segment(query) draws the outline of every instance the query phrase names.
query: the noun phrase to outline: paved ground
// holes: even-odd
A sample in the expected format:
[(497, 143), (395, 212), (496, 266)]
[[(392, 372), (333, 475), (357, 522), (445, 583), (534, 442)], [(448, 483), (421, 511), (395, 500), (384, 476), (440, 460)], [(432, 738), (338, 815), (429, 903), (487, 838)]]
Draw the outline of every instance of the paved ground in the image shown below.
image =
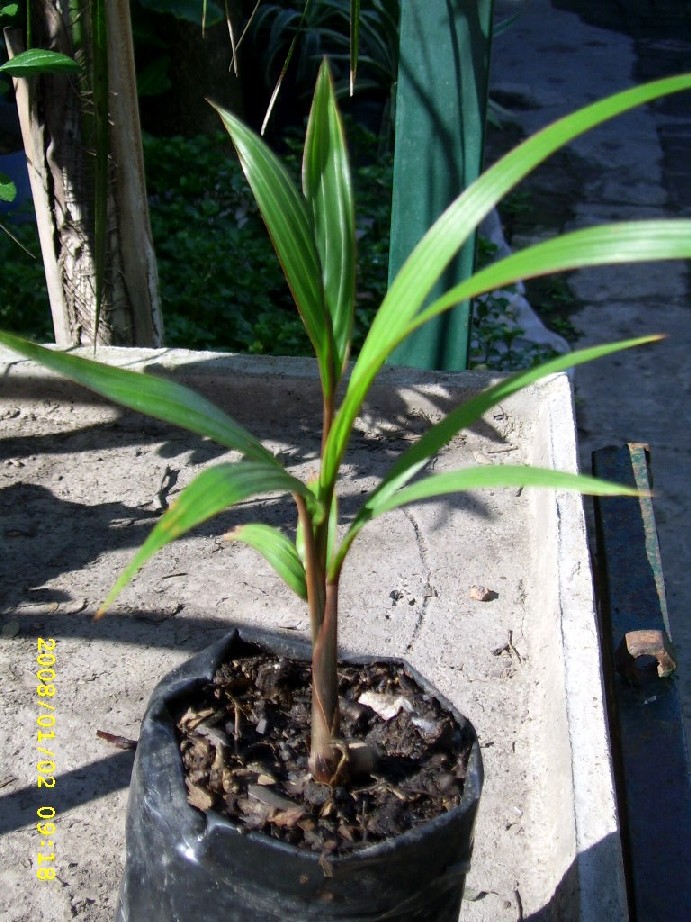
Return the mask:
[[(0, 774), (3, 885), (0, 889), (0, 919), (101, 922), (111, 918), (123, 857), (123, 817), (132, 753), (113, 752), (94, 736), (97, 728), (136, 738), (144, 704), (157, 677), (194, 650), (215, 639), (246, 596), (257, 621), (276, 618), (253, 558), (235, 589), (227, 586), (227, 557), (234, 552), (218, 530), (195, 537), (204, 567), (178, 560), (178, 546), (140, 581), (111, 620), (94, 623), (90, 614), (110, 578), (113, 562), (120, 566), (152, 516), (151, 492), (178, 463), (188, 471), (201, 460), (202, 447), (122, 418), (96, 426), (75, 411), (63, 432), (55, 405), (41, 394), (38, 407), (10, 406), (7, 411), (8, 447), (7, 541), (32, 545), (40, 581), (28, 585), (9, 552), (4, 556), (11, 599), (19, 603), (20, 617), (5, 625), (5, 721), (0, 730), (6, 761)], [(509, 628), (522, 656), (526, 645), (531, 670), (557, 658), (536, 655), (544, 641), (510, 619), (526, 592), (521, 579), (503, 586), (495, 609), (473, 607), (456, 586), (441, 590), (427, 569), (427, 549), (420, 541), (420, 564), (401, 563), (391, 584), (390, 563), (400, 552), (391, 535), (392, 545), (383, 544), (387, 577), (373, 581), (386, 616), (378, 626), (382, 640), (406, 649), (429, 639), (435, 654), (433, 678), (455, 676), (475, 682), (488, 779), (483, 822), (499, 840), (517, 836), (509, 862), (481, 829), (471, 883), (476, 896), (463, 917), (487, 922), (566, 919), (556, 896), (582, 885), (581, 869), (574, 874), (568, 859), (554, 899), (544, 900), (546, 869), (554, 858), (557, 830), (547, 827), (543, 856), (525, 848), (527, 819), (505, 797), (517, 787), (501, 766), (525, 758), (522, 746), (535, 701), (514, 692), (522, 673), (509, 651), (503, 659), (494, 655)], [(689, 278), (683, 266), (587, 273), (569, 280), (580, 306), (575, 318), (583, 343), (652, 330), (671, 333), (665, 346), (584, 371), (578, 379), (584, 459), (590, 447), (641, 439), (652, 445), (658, 492), (657, 507), (673, 628), (681, 653), (681, 678), (691, 716), (691, 631), (685, 620), (691, 590), (685, 518), (691, 491), (686, 473), (691, 446), (688, 399), (691, 383), (687, 360), (691, 343)], [(581, 4), (532, 0), (515, 26), (496, 40), (493, 86), (526, 132), (583, 103), (645, 78), (691, 66), (691, 46), (685, 24), (658, 2), (653, 21), (635, 0), (623, 10), (608, 3), (608, 20), (588, 20)], [(691, 102), (678, 100), (636, 113), (576, 144), (541, 181), (554, 205), (543, 225), (529, 231), (539, 237), (562, 227), (619, 217), (688, 213), (691, 195), (684, 152), (691, 134)], [(35, 788), (33, 734), (36, 718), (31, 671), (37, 628), (45, 626), (60, 637), (59, 758), (58, 818), (59, 890), (37, 889), (33, 868), (41, 843), (25, 816), (53, 799)], [(466, 647), (443, 632), (467, 628), (470, 640), (484, 642), (488, 676), (477, 674), (455, 655)], [(514, 712), (510, 732), (487, 722), (488, 689)], [(526, 527), (515, 527), (508, 545), (521, 577)], [(479, 546), (476, 582), (501, 571), (491, 554)], [(125, 454), (117, 482), (108, 466), (109, 439)], [(616, 837), (602, 835), (589, 855), (593, 866), (602, 866), (602, 849)], [(437, 628), (442, 613), (438, 598), (454, 600), (453, 617)], [(305, 422), (306, 450), (295, 462), (309, 462), (315, 437)], [(62, 499), (49, 518), (44, 510), (47, 492)], [(543, 878), (523, 883), (521, 861)], [(281, 626), (291, 630), (301, 626), (290, 610)], [(187, 576), (182, 612), (175, 584)], [(218, 606), (206, 612), (202, 602), (212, 591)], [(406, 518), (399, 524), (419, 536), (417, 523)], [(360, 637), (359, 623), (346, 624), (350, 637)], [(65, 446), (69, 436), (76, 458), (71, 462)], [(36, 430), (39, 422), (48, 428), (47, 442)], [(516, 5), (499, 0), (499, 15)], [(45, 478), (37, 485), (29, 476), (36, 470)], [(528, 784), (537, 802), (543, 788)], [(513, 243), (527, 243), (523, 228)], [(100, 529), (101, 539), (82, 540)], [(528, 682), (532, 696), (540, 683)]]
[[(577, 386), (582, 462), (586, 467), (592, 449), (633, 440), (650, 443), (657, 496), (655, 503), (672, 631), (680, 658), (679, 680), (683, 691), (687, 736), (691, 736), (691, 576), (688, 516), (691, 505), (691, 368), (691, 286), (688, 266), (668, 263), (644, 267), (594, 270), (573, 275), (568, 281), (579, 308), (573, 319), (582, 345), (647, 332), (665, 332), (669, 337), (662, 345), (578, 370)], [(591, 0), (534, 0), (520, 4), (501, 0), (496, 5), (499, 19), (521, 7), (519, 20), (495, 39), (491, 90), (509, 109), (525, 133), (532, 132), (559, 115), (626, 86), (691, 69), (691, 16), (687, 5), (667, 0), (652, 4), (647, 0), (601, 3)], [(515, 236), (515, 246), (552, 234), (556, 227), (571, 228), (614, 219), (635, 219), (661, 215), (688, 216), (691, 212), (691, 97), (681, 94), (621, 118), (579, 140), (552, 166), (548, 166), (536, 179), (545, 226), (531, 229), (528, 239)]]
[[(142, 570), (105, 619), (91, 617), (126, 560), (164, 507), (201, 467), (220, 459), (217, 447), (173, 428), (106, 405), (0, 350), (0, 589), (0, 675), (4, 676), (0, 714), (0, 918), (20, 922), (111, 921), (125, 853), (125, 807), (133, 754), (112, 749), (97, 732), (136, 739), (152, 687), (166, 672), (240, 623), (302, 635), (308, 630), (305, 608), (248, 549), (223, 537), (235, 525), (256, 517), (290, 529), (296, 516), (290, 503), (270, 498), (232, 510), (163, 550)], [(623, 917), (619, 846), (600, 688), (599, 654), (589, 573), (582, 507), (576, 494), (496, 490), (405, 508), (370, 524), (354, 547), (342, 584), (340, 637), (344, 651), (403, 655), (477, 725), (486, 772), (463, 922), (618, 922)], [(151, 371), (177, 371), (255, 432), (301, 477), (311, 476), (319, 441), (314, 362), (257, 357), (110, 349), (100, 357), (132, 368), (142, 358)], [(352, 514), (386, 466), (415, 435), (487, 380), (487, 374), (445, 375), (389, 369), (372, 397), (350, 448), (340, 497), (344, 514)], [(577, 465), (570, 390), (563, 375), (504, 402), (439, 455), (436, 471), (472, 464), (539, 462), (564, 470)], [(37, 636), (57, 652), (40, 659), (54, 677), (45, 700), (36, 694)], [(55, 886), (36, 880), (36, 866), (42, 859), (55, 873)], [(55, 825), (36, 830), (37, 809), (49, 820), (56, 811)], [(477, 601), (472, 586), (492, 589), (488, 602)]]

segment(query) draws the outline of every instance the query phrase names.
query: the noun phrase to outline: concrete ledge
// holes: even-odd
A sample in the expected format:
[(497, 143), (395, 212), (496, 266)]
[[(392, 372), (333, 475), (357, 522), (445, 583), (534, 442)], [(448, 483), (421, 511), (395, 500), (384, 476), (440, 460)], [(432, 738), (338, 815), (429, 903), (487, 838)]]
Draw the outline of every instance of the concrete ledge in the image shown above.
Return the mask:
[[(90, 615), (160, 512), (161, 500), (175, 495), (202, 465), (233, 455), (185, 433), (111, 406), (7, 353), (0, 354), (0, 503), (3, 540), (0, 662), (12, 678), (2, 715), (3, 775), (0, 853), (7, 881), (0, 896), (0, 914), (20, 920), (112, 919), (124, 848), (124, 807), (132, 755), (114, 750), (95, 737), (98, 729), (135, 739), (149, 692), (165, 672), (239, 622), (288, 631), (306, 631), (304, 610), (250, 549), (233, 546), (222, 537), (236, 522), (258, 517), (289, 529), (295, 524), (290, 502), (272, 499), (242, 505), (166, 549), (137, 577), (108, 617), (95, 623)], [(626, 917), (620, 848), (603, 703), (591, 576), (581, 501), (569, 493), (485, 491), (430, 502), (391, 513), (370, 525), (355, 545), (343, 579), (342, 646), (356, 652), (403, 655), (472, 719), (480, 737), (487, 778), (476, 833), (476, 850), (463, 913), (464, 920), (619, 920)], [(307, 475), (318, 458), (320, 414), (314, 364), (304, 360), (184, 352), (104, 349), (98, 357), (118, 364), (171, 374), (210, 395), (276, 450), (298, 475)], [(348, 518), (388, 464), (434, 420), (490, 379), (484, 374), (438, 374), (389, 369), (382, 375), (354, 434), (344, 473), (341, 513)], [(435, 470), (476, 463), (529, 462), (576, 470), (571, 390), (567, 378), (560, 374), (509, 400), (439, 454)], [(57, 638), (55, 789), (36, 789), (36, 636)], [(36, 807), (50, 804), (57, 810), (54, 862), (62, 887), (50, 888), (36, 880)], [(496, 592), (493, 602), (474, 601), (470, 588), (479, 584)]]

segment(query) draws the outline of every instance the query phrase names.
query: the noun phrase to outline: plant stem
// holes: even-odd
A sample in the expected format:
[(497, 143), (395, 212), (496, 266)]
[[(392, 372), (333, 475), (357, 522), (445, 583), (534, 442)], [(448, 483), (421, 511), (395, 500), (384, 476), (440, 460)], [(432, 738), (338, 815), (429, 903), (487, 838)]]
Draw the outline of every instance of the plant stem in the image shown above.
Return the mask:
[(320, 627), (323, 621), (325, 601), (324, 584), (324, 570), (319, 564), (312, 521), (305, 498), (294, 493), (294, 498), (297, 506), (299, 519), (304, 538), (305, 554), (305, 566), (308, 608), (310, 619), (312, 645), (316, 643)]
[[(326, 575), (330, 526), (334, 500), (333, 485), (321, 498), (324, 505), (323, 518), (313, 530), (310, 523), (309, 541), (305, 539), (308, 600), (312, 625), (312, 680), (310, 770), (316, 781), (332, 785), (336, 783), (340, 766), (345, 760), (335, 743), (339, 720), (337, 688), (337, 654), (338, 578), (327, 582)], [(323, 408), (322, 456), (333, 421), (334, 411), (334, 395), (324, 392)], [(314, 590), (315, 600), (310, 598)], [(305, 516), (309, 517), (305, 506)], [(309, 569), (315, 572), (310, 576)], [(307, 531), (305, 523), (302, 530)]]
[(336, 783), (339, 766), (343, 759), (338, 747), (334, 745), (338, 730), (339, 719), (337, 685), (337, 633), (338, 581), (328, 581), (326, 585), (324, 616), (313, 645), (312, 664), (312, 707), (311, 722), (312, 734), (309, 761), (310, 770), (316, 781), (332, 785)]
[(322, 434), (321, 455), (323, 456), (325, 446), (332, 426), (334, 414), (334, 397), (333, 393), (328, 396), (324, 395), (323, 404), (323, 421)]

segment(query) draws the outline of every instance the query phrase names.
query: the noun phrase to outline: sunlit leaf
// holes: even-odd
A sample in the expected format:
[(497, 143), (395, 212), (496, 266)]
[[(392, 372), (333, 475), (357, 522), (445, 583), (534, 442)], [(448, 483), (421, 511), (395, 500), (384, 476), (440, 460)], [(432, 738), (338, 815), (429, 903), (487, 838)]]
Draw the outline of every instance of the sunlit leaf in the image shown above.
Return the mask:
[(512, 254), (476, 273), (469, 279), (454, 287), (421, 312), (416, 321), (408, 327), (410, 331), (459, 302), (493, 290), (504, 288), (521, 280), (551, 273), (593, 266), (691, 258), (691, 219), (664, 219), (618, 223), (587, 228), (561, 235)]
[(4, 173), (0, 173), (0, 201), (7, 202), (12, 202), (16, 197), (17, 191), (15, 183)]
[(231, 540), (245, 543), (259, 552), (268, 562), (288, 586), (302, 599), (307, 599), (305, 568), (294, 543), (277, 529), (271, 526), (259, 523), (248, 523), (237, 527), (226, 536)]
[(122, 572), (99, 610), (98, 615), (104, 614), (125, 586), (129, 583), (139, 570), (157, 551), (203, 522), (241, 501), (257, 496), (277, 492), (306, 494), (307, 487), (286, 472), (271, 465), (255, 462), (242, 462), (234, 464), (222, 464), (202, 471), (180, 494), (173, 505), (166, 511), (128, 565)]
[(211, 402), (178, 383), (151, 375), (119, 368), (34, 344), (8, 333), (0, 332), (0, 342), (20, 354), (47, 367), (119, 404), (184, 428), (244, 454), (249, 458), (265, 462), (283, 471), (281, 464), (257, 439)]
[(595, 346), (562, 355), (535, 368), (522, 370), (480, 392), (453, 410), (439, 422), (432, 426), (396, 460), (378, 486), (369, 496), (357, 514), (344, 538), (332, 567), (336, 570), (340, 567), (351, 544), (364, 525), (387, 508), (394, 497), (400, 495), (401, 490), (457, 433), (470, 427), (489, 410), (519, 391), (549, 375), (563, 371), (622, 350), (658, 341), (662, 337), (649, 335), (615, 343)]
[(665, 95), (691, 89), (691, 74), (685, 74), (634, 87), (592, 104), (548, 126), (510, 152), (483, 174), (448, 207), (408, 257), (389, 290), (375, 318), (351, 375), (347, 392), (330, 432), (325, 449), (322, 480), (325, 485), (333, 484), (354, 421), (371, 384), (385, 361), (411, 327), (415, 317), (446, 266), (482, 220), (511, 188), (547, 157), (584, 132), (625, 111)]
[(474, 467), (431, 475), (402, 489), (377, 506), (376, 515), (415, 502), (467, 490), (530, 487), (561, 490), (572, 490), (584, 494), (596, 496), (636, 496), (641, 494), (635, 489), (584, 475), (528, 466), (498, 464), (479, 467)]
[(334, 360), (334, 378), (339, 379), (348, 358), (354, 310), (355, 274), (355, 225), (350, 172), (342, 123), (336, 105), (331, 77), (328, 67), (325, 62), (320, 69), (306, 133), (303, 164), (303, 189), (312, 216), (316, 243), (321, 262), (325, 304), (331, 323), (335, 353)]

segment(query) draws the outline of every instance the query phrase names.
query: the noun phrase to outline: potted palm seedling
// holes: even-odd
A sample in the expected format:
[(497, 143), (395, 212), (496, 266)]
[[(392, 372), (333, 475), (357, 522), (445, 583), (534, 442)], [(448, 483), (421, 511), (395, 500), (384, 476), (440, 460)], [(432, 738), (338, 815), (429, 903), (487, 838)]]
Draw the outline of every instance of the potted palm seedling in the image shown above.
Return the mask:
[(345, 521), (339, 514), (339, 473), (354, 426), (372, 384), (393, 350), (414, 330), (457, 303), (535, 275), (607, 263), (691, 257), (691, 220), (656, 220), (590, 228), (549, 240), (488, 266), (430, 303), (428, 295), (455, 253), (502, 196), (552, 152), (608, 118), (663, 95), (691, 88), (691, 74), (631, 89), (568, 116), (529, 139), (491, 168), (449, 206), (409, 257), (380, 306), (357, 360), (348, 366), (356, 277), (355, 219), (346, 144), (327, 65), (319, 73), (304, 146), (302, 189), (298, 189), (274, 153), (232, 114), (219, 110), (261, 211), (315, 353), (323, 400), (320, 462), (309, 481), (299, 479), (253, 435), (214, 404), (176, 382), (106, 365), (0, 334), (1, 343), (123, 405), (180, 426), (239, 454), (239, 460), (222, 460), (193, 479), (164, 514), (117, 581), (100, 610), (102, 615), (146, 561), (164, 545), (233, 505), (267, 494), (288, 494), (295, 502), (297, 525), (291, 535), (263, 522), (238, 526), (230, 537), (253, 547), (308, 606), (310, 640), (300, 643), (240, 629), (165, 678), (154, 693), (142, 725), (128, 808), (127, 861), (118, 915), (121, 920), (158, 919), (456, 919), (472, 848), (474, 819), (482, 784), (482, 766), (474, 729), (448, 702), (401, 660), (340, 662), (338, 646), (339, 584), (352, 544), (371, 519), (408, 504), (469, 489), (539, 487), (610, 496), (634, 491), (581, 475), (508, 463), (434, 473), (429, 462), (459, 433), (500, 402), (543, 377), (658, 337), (648, 336), (586, 349), (501, 380), (454, 408), (399, 454), (378, 484)]

